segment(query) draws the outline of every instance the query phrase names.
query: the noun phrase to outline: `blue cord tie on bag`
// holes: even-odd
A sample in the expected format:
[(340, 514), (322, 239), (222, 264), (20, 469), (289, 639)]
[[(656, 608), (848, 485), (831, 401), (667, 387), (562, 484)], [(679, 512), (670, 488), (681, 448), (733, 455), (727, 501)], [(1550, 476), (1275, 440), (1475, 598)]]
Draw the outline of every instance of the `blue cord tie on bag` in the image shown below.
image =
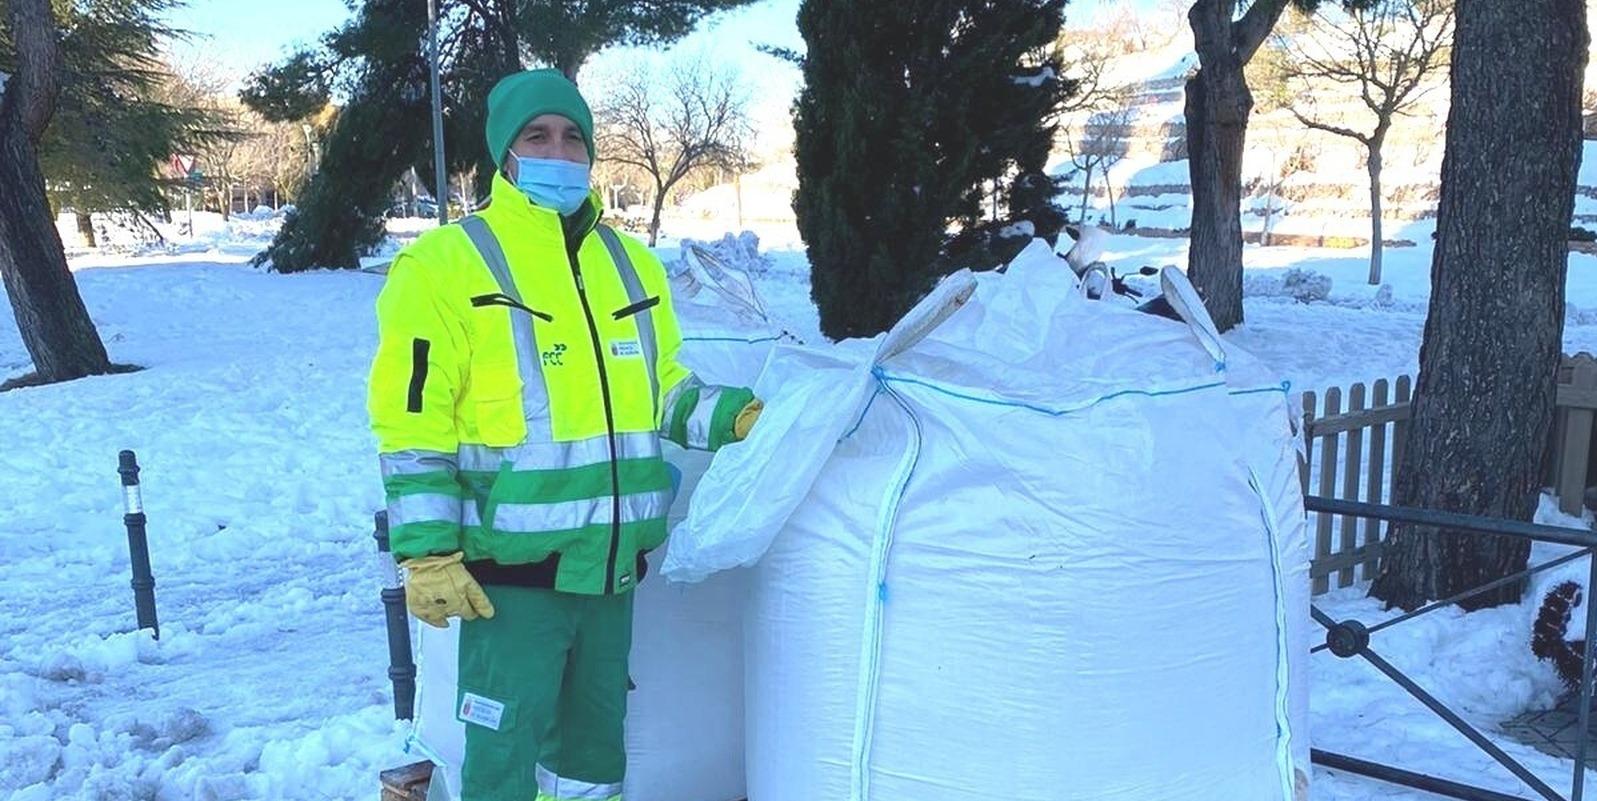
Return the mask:
[[(958, 391), (926, 381), (890, 374), (881, 365), (872, 366), (870, 373), (876, 380), (878, 385), (853, 425), (844, 433), (839, 442), (849, 439), (857, 432), (878, 397), (886, 390), (889, 383), (907, 384), (924, 387), (953, 398), (991, 405), (1025, 409), (1055, 417), (1085, 410), (1101, 403), (1128, 396), (1158, 397), (1191, 393), (1224, 386), (1224, 380), (1167, 390), (1145, 390), (1131, 389), (1118, 391), (1092, 400), (1080, 406), (1056, 409), (1028, 403), (979, 396)], [(1262, 392), (1287, 392), (1290, 388), (1290, 381), (1283, 381), (1279, 387), (1232, 391), (1231, 395), (1241, 395)], [(1223, 362), (1217, 369), (1224, 370)]]

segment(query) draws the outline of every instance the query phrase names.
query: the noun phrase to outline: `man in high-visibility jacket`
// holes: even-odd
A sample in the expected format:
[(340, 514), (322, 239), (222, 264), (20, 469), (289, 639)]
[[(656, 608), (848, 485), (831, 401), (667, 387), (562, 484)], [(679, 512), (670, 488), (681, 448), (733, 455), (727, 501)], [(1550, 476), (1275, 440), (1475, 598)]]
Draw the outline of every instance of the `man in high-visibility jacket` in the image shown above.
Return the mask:
[(663, 543), (674, 485), (660, 451), (662, 436), (686, 447), (712, 450), (744, 438), (762, 408), (748, 389), (705, 386), (677, 361), (681, 338), (662, 265), (645, 247), (599, 223), (600, 199), (589, 187), (589, 167), (595, 155), (592, 115), (574, 84), (552, 69), (507, 76), (489, 95), (487, 143), (499, 167), (487, 209), (421, 236), (394, 259), (377, 304), (380, 339), (370, 378), (368, 408), (379, 445), (393, 552), (407, 569), (407, 604), (415, 616), (436, 627), (461, 617), (457, 715), (467, 731), (462, 787), (465, 801), (619, 799), (625, 766), (623, 735), (634, 588), (645, 574), (644, 554)]

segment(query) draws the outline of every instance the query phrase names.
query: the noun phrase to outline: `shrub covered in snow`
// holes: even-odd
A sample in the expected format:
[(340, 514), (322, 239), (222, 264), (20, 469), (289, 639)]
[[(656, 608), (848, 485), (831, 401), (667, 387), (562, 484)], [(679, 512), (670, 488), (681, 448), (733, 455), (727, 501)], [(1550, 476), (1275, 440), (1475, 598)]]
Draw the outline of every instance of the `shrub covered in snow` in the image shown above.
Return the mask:
[(1286, 271), (1282, 281), (1284, 292), (1301, 303), (1321, 302), (1329, 298), (1333, 282), (1329, 276), (1299, 268), (1291, 268)]
[(760, 253), (758, 236), (749, 230), (736, 235), (730, 233), (713, 242), (685, 239), (680, 242), (681, 255), (678, 263), (671, 266), (670, 272), (674, 275), (682, 270), (682, 262), (692, 257), (691, 249), (695, 247), (704, 249), (725, 265), (752, 275), (766, 274), (770, 267), (770, 258)]
[(1279, 274), (1263, 273), (1244, 274), (1244, 295), (1250, 297), (1278, 297), (1291, 298), (1300, 303), (1325, 302), (1330, 298), (1333, 280), (1328, 276), (1309, 270), (1293, 267)]
[(1377, 291), (1371, 300), (1370, 305), (1375, 308), (1382, 309), (1391, 309), (1395, 304), (1395, 295), (1394, 290), (1391, 284), (1382, 284)]

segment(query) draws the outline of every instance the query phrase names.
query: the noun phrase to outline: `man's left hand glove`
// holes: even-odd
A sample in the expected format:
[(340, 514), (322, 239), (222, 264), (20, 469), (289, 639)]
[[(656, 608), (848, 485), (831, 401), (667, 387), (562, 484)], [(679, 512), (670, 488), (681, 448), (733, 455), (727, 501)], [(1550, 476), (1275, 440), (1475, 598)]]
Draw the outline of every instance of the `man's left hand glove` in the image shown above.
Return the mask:
[(459, 617), (466, 621), (494, 617), (495, 609), (478, 583), (463, 564), (463, 553), (456, 552), (445, 555), (435, 555), (409, 559), (400, 564), (410, 572), (405, 583), (407, 607), (413, 615), (427, 624), (440, 628), (447, 628), (447, 617)]
[(746, 439), (759, 417), (763, 409), (763, 401), (756, 399), (745, 406), (738, 414), (734, 422), (733, 432), (736, 442)]

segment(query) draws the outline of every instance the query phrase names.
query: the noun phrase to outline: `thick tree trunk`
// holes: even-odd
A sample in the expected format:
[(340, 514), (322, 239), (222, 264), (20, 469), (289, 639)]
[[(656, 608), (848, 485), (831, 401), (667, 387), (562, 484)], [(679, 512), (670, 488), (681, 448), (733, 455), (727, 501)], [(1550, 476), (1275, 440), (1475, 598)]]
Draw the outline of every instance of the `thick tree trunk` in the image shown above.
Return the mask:
[(88, 248), (97, 248), (97, 241), (92, 219), (89, 213), (79, 211), (74, 214), (77, 229), (83, 241), (84, 246)]
[(37, 379), (44, 384), (110, 371), (107, 354), (83, 303), (67, 265), (39, 163), (37, 145), (53, 114), (59, 87), (60, 66), (56, 24), (48, 0), (10, 0), (10, 20), (16, 46), (17, 69), (0, 91), (0, 186), (6, 189), (0, 192), (0, 278), (6, 289), (22, 340), (34, 364)]
[(649, 246), (653, 247), (657, 244), (658, 234), (660, 229), (663, 205), (666, 193), (663, 189), (656, 192), (652, 207), (652, 214), (649, 232)]
[[(1585, 7), (1581, 0), (1459, 0), (1430, 308), (1425, 330), (1409, 438), (1395, 493), (1399, 504), (1530, 520), (1541, 487), (1540, 465), (1552, 422), (1563, 325), (1568, 231), (1581, 152), (1580, 100), (1588, 40)], [(1530, 547), (1522, 540), (1466, 535), (1423, 527), (1397, 527), (1389, 538), (1371, 595), (1405, 609), (1480, 585), (1525, 567)], [(1519, 601), (1523, 581), (1464, 601), (1466, 610)]]
[(49, 209), (36, 151), (13, 119), (0, 119), (0, 185), (9, 189), (0, 193), (0, 271), (21, 337), (41, 383), (57, 382), (110, 371), (108, 356), (83, 303), (65, 259), (62, 243)]
[(1371, 249), (1369, 279), (1370, 285), (1380, 285), (1382, 278), (1382, 267), (1384, 240), (1382, 219), (1383, 211), (1381, 183), (1382, 158), (1379, 144), (1371, 144), (1369, 148), (1367, 163), (1370, 185), (1371, 209)]
[(1205, 64), (1186, 84), (1185, 115), (1187, 125), (1192, 201), (1188, 274), (1220, 331), (1228, 331), (1243, 321), (1242, 292), (1241, 168), (1247, 121), (1253, 102), (1239, 66), (1234, 69)]

